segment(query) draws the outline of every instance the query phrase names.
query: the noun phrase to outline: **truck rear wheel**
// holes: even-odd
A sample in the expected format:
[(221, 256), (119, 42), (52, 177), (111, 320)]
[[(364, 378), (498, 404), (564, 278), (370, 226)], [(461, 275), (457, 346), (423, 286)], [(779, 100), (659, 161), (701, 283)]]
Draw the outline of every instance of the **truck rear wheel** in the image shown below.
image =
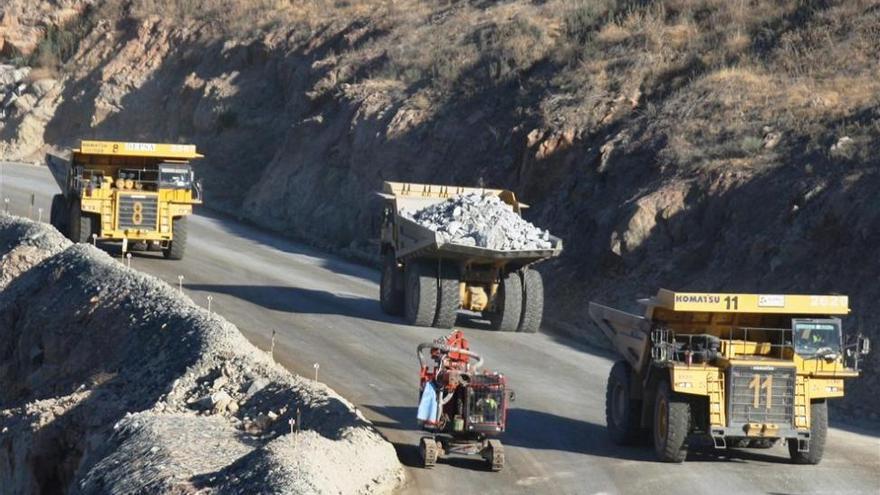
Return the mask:
[(615, 363), (611, 369), (607, 383), (605, 408), (607, 429), (612, 441), (619, 445), (631, 445), (637, 442), (641, 433), (640, 424), (641, 402), (631, 399), (630, 385), (632, 380), (632, 368), (626, 361), (620, 360)]
[(520, 321), (522, 310), (523, 295), (522, 284), (520, 276), (516, 271), (508, 274), (502, 279), (496, 298), (495, 311), (490, 314), (490, 318), (493, 328), (500, 331), (509, 332), (515, 332), (518, 328)]
[(659, 383), (655, 399), (653, 430), (655, 452), (658, 459), (664, 462), (671, 462), (680, 463), (685, 460), (687, 453), (686, 441), (688, 434), (690, 422), (690, 404), (684, 399), (670, 390), (669, 383), (664, 380)]
[(407, 263), (405, 269), (405, 278), (406, 282), (405, 293), (405, 319), (408, 324), (419, 326), (432, 326), (437, 309), (437, 280), (436, 263), (423, 260), (414, 260)]
[(383, 267), (380, 285), (380, 301), (382, 309), (387, 315), (400, 316), (403, 312), (404, 295), (403, 292), (403, 271), (397, 262), (396, 257), (393, 251), (388, 251), (385, 255), (383, 261)]
[(64, 235), (66, 235), (66, 227), (68, 214), (67, 209), (67, 202), (62, 194), (55, 194), (52, 199), (50, 214), (50, 224), (55, 227), (58, 231)]
[(82, 212), (80, 199), (77, 198), (72, 201), (68, 213), (69, 213), (68, 220), (67, 236), (72, 242), (79, 243), (89, 243), (92, 239), (92, 234), (98, 234), (98, 218), (94, 215)]
[(163, 249), (163, 254), (166, 259), (177, 260), (182, 260), (185, 253), (187, 240), (188, 226), (187, 217), (177, 217), (172, 220), (172, 231), (173, 239), (169, 243), (168, 247)]
[(789, 439), (788, 446), (790, 456), (793, 462), (799, 464), (810, 464), (814, 465), (819, 463), (823, 457), (828, 425), (828, 413), (827, 402), (824, 401), (811, 403), (811, 424), (809, 446), (807, 451), (803, 452), (798, 452), (798, 443), (796, 439)]
[(438, 278), (438, 297), (436, 313), (432, 327), (448, 329), (454, 326), (457, 316), (457, 312), (461, 305), (461, 299), (459, 287), (460, 279), (460, 271), (458, 266), (454, 262), (444, 261), (440, 263)]
[(519, 332), (528, 333), (537, 333), (542, 322), (544, 302), (544, 292), (542, 276), (539, 272), (529, 269), (523, 269), (521, 272), (523, 291), (522, 313), (518, 329)]

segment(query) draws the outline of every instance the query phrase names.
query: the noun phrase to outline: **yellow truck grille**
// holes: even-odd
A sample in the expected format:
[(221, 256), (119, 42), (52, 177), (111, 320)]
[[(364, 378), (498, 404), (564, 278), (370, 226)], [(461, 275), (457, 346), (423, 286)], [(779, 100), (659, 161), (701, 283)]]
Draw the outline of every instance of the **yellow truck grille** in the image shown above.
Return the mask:
[(793, 426), (794, 398), (796, 374), (794, 368), (765, 365), (749, 365), (747, 366), (733, 366), (729, 372), (728, 395), (728, 424), (732, 427), (750, 424), (775, 424), (781, 427)]
[(119, 197), (119, 211), (118, 228), (132, 230), (155, 231), (158, 227), (157, 223), (158, 211), (158, 197), (154, 195), (130, 193), (122, 193)]

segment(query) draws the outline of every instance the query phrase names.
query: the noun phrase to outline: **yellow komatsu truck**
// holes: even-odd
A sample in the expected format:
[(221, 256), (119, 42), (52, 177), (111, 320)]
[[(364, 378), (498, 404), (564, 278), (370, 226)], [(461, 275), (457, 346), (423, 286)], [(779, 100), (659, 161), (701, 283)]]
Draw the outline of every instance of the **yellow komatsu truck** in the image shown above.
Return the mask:
[(620, 444), (636, 443), (651, 435), (658, 460), (681, 463), (686, 458), (688, 446), (710, 441), (716, 448), (737, 447), (766, 448), (785, 441), (793, 463), (818, 464), (822, 458), (828, 427), (827, 400), (844, 396), (844, 379), (858, 377), (859, 358), (869, 352), (870, 341), (859, 335), (844, 341), (841, 318), (849, 313), (847, 295), (793, 295), (675, 292), (661, 289), (655, 297), (639, 301), (645, 308), (644, 316), (634, 315), (591, 302), (589, 309), (591, 317), (622, 357), (611, 369), (606, 392), (606, 422), (611, 439)]
[(197, 153), (195, 145), (130, 142), (82, 141), (80, 147), (73, 150), (69, 161), (49, 156), (48, 164), (63, 193), (53, 196), (50, 215), (51, 223), (74, 242), (110, 241), (123, 243), (123, 251), (131, 244), (161, 250), (166, 258), (178, 260), (183, 258), (187, 239), (187, 216), (193, 212), (193, 205), (202, 203), (200, 183), (195, 178), (190, 162), (203, 156)]
[(544, 296), (543, 282), (539, 272), (530, 268), (533, 264), (561, 254), (562, 240), (549, 234), (550, 249), (499, 250), (448, 242), (434, 231), (401, 214), (401, 210), (416, 211), (460, 194), (476, 193), (496, 195), (519, 215), (527, 205), (519, 202), (512, 191), (507, 190), (428, 184), (385, 182), (379, 195), (384, 201), (381, 236), (381, 252), (384, 261), (380, 287), (380, 303), (386, 314), (403, 315), (410, 325), (452, 328), (460, 309), (479, 313), (490, 321), (492, 328), (499, 331), (533, 333), (539, 330), (543, 318)]

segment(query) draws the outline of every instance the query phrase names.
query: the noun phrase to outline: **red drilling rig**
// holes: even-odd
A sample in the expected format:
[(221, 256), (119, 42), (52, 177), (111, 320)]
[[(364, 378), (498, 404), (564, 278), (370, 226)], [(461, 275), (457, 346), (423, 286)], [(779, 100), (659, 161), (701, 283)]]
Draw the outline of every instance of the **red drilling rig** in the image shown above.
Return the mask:
[(504, 451), (501, 442), (496, 437), (506, 430), (508, 404), (514, 400), (513, 392), (507, 389), (506, 377), (500, 373), (480, 370), (483, 361), (480, 355), (470, 350), (469, 344), (462, 331), (454, 330), (447, 336), (418, 346), (417, 353), (420, 365), (420, 398), (418, 418), (424, 429), (433, 432), (431, 436), (422, 437), (420, 444), (420, 454), (425, 467), (432, 467), (443, 455), (479, 455), (490, 464), (492, 471), (498, 471), (504, 466)]

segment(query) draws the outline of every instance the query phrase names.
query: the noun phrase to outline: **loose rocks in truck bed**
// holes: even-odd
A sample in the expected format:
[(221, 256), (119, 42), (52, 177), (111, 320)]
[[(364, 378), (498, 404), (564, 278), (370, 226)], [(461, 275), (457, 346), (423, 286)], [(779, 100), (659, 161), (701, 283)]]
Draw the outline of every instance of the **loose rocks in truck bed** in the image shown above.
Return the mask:
[(520, 217), (512, 207), (493, 194), (469, 193), (452, 197), (443, 202), (433, 204), (414, 212), (401, 210), (402, 214), (422, 225), (437, 232), (446, 242), (506, 251), (548, 249), (552, 248), (549, 232), (541, 229)]

